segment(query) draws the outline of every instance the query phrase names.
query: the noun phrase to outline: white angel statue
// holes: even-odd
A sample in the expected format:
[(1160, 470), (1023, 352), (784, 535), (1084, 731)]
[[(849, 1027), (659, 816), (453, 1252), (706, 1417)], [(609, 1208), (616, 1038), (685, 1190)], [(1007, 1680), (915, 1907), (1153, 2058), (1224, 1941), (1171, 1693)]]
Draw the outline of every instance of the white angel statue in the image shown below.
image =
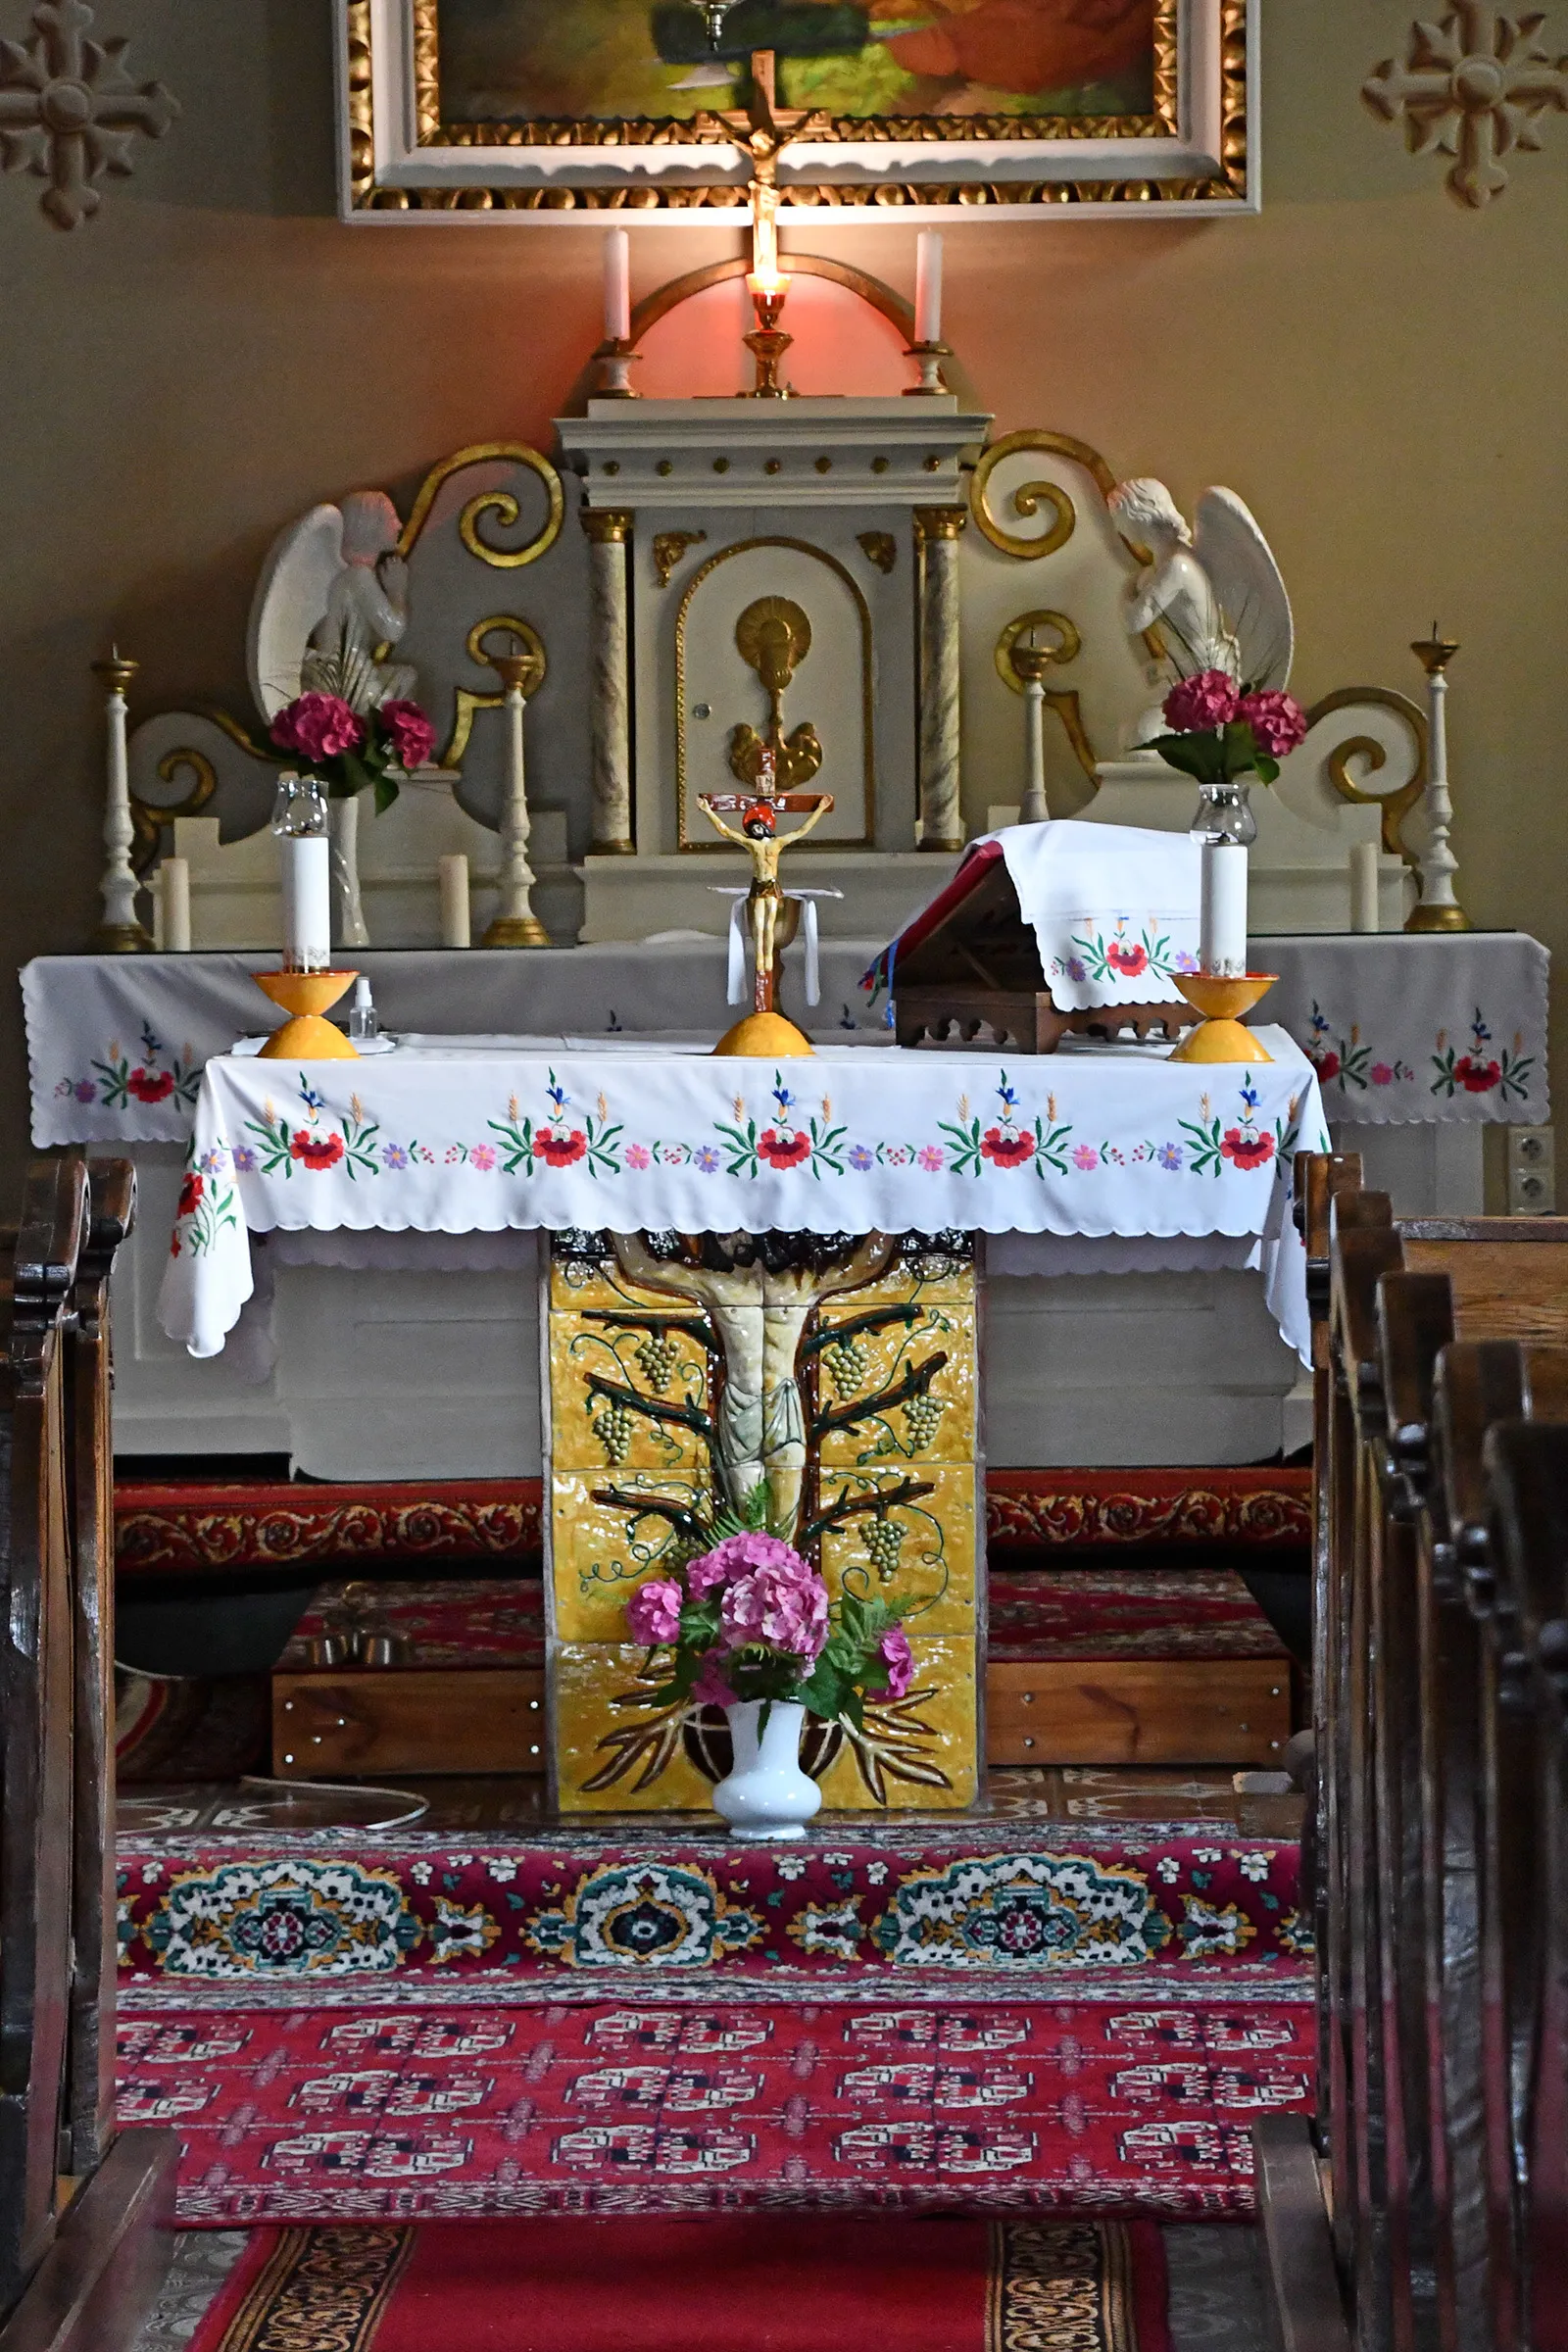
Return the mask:
[(251, 687), (268, 719), (302, 691), (337, 694), (362, 714), (390, 700), (416, 697), (417, 670), (385, 658), (404, 636), (409, 622), (408, 564), (396, 551), (401, 528), (396, 509), (383, 491), (356, 491), (336, 506), (318, 506), (280, 535), (265, 564), (251, 612), (250, 646)]
[(1215, 668), (1246, 687), (1285, 687), (1294, 657), (1294, 627), (1289, 598), (1269, 545), (1247, 505), (1230, 489), (1210, 486), (1198, 501), (1196, 536), (1163, 482), (1141, 477), (1116, 486), (1107, 502), (1120, 534), (1145, 561), (1129, 588), (1128, 630), (1158, 649), (1146, 664), (1146, 678), (1154, 698), (1128, 739), (1137, 747), (1165, 731), (1162, 700), (1178, 679)]

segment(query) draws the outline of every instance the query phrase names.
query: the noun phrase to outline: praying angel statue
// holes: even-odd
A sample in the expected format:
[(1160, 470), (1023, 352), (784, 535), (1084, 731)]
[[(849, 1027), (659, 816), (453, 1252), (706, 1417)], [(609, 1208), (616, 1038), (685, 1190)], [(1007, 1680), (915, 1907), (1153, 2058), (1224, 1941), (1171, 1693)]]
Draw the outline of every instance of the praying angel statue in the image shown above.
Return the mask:
[(1117, 485), (1107, 501), (1115, 524), (1141, 564), (1128, 589), (1128, 628), (1147, 647), (1146, 680), (1154, 700), (1138, 719), (1128, 741), (1137, 748), (1164, 731), (1163, 700), (1177, 680), (1214, 668), (1246, 687), (1285, 687), (1294, 656), (1294, 627), (1289, 598), (1270, 548), (1250, 510), (1237, 494), (1223, 487), (1208, 487), (1198, 502), (1196, 532), (1189, 526), (1164, 483), (1140, 477)]

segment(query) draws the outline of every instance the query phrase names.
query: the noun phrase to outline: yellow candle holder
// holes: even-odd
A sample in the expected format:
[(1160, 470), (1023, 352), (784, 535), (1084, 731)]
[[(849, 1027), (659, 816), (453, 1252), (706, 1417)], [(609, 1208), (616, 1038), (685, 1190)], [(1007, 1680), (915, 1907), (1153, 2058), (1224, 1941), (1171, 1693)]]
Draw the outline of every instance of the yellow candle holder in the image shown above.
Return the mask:
[(357, 1050), (341, 1030), (321, 1016), (340, 999), (358, 974), (350, 969), (308, 972), (282, 971), (253, 974), (256, 984), (270, 1000), (291, 1015), (260, 1051), (259, 1057), (306, 1060), (360, 1058)]
[(814, 1056), (814, 1047), (798, 1027), (776, 1011), (760, 1010), (748, 1014), (729, 1029), (711, 1051), (714, 1056), (783, 1058)]
[(1275, 983), (1277, 975), (1251, 974), (1229, 977), (1206, 974), (1176, 975), (1176, 984), (1185, 1000), (1201, 1015), (1200, 1022), (1167, 1056), (1171, 1061), (1203, 1064), (1270, 1061), (1272, 1057), (1241, 1019)]

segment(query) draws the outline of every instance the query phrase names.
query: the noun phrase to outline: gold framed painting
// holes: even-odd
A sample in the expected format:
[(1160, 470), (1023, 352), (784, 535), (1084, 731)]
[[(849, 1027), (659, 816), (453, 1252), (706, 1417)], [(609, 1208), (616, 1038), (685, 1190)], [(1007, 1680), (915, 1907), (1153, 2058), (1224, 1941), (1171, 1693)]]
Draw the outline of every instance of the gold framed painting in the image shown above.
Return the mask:
[(760, 140), (776, 173), (781, 213), (877, 214), (911, 206), (927, 219), (1000, 206), (1048, 215), (1211, 215), (1257, 210), (1255, 72), (1259, 0), (337, 0), (341, 208), (346, 219), (530, 217), (568, 222), (612, 212), (742, 218)]

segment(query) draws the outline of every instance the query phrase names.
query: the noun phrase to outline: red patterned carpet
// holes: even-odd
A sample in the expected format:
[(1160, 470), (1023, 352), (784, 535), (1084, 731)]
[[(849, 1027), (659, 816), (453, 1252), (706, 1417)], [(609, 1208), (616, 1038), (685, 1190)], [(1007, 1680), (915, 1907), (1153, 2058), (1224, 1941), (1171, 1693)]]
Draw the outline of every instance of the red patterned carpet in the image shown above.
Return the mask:
[(692, 2352), (694, 2345), (721, 2345), (725, 2352), (811, 2352), (896, 2342), (900, 2352), (1169, 2352), (1163, 2249), (1152, 2226), (814, 2220), (808, 2225), (762, 2217), (690, 2223), (651, 2221), (457, 2224), (436, 2227), (261, 2230), (198, 2330), (190, 2352), (276, 2352), (276, 2347), (346, 2347), (348, 2352), (428, 2352), (429, 2346), (461, 2343), (470, 2352)]
[[(122, 1578), (317, 1564), (362, 1573), (378, 1561), (511, 1560), (540, 1547), (541, 1480), (528, 1478), (417, 1485), (124, 1481), (117, 1486), (117, 1564)], [(1123, 1548), (1132, 1545), (1303, 1547), (1310, 1539), (1310, 1472), (1272, 1466), (1265, 1469), (992, 1470), (987, 1477), (987, 1538), (990, 1548)]]
[(843, 1821), (842, 1842), (777, 1850), (731, 1845), (676, 1816), (654, 1844), (614, 1824), (540, 1828), (526, 1839), (470, 1844), (432, 1831), (238, 1830), (230, 1835), (143, 1833), (118, 1841), (122, 2002), (144, 2009), (297, 2001), (307, 1984), (316, 2005), (429, 1997), (436, 2001), (598, 1999), (613, 1980), (671, 1998), (677, 1984), (692, 1997), (945, 2000), (1001, 1990), (1007, 1999), (1091, 1989), (1164, 2000), (1238, 1993), (1245, 1984), (1275, 1998), (1305, 1998), (1310, 1928), (1299, 1911), (1298, 1844), (1177, 1824), (1098, 1824), (958, 1817), (947, 1822)]
[(1260, 2114), (1307, 2107), (1314, 2013), (1304, 2006), (1247, 2000), (1177, 2006), (1094, 2000), (1004, 2004), (953, 1998), (942, 2009), (883, 2001), (671, 2006), (634, 1987), (616, 1999), (543, 2007), (209, 2009), (122, 2019), (120, 2120), (174, 2127), (182, 2142), (177, 2217), (184, 2227), (269, 2222), (466, 2220), (531, 2215), (692, 2215), (739, 2209), (863, 2214), (904, 2211), (1114, 2217), (1241, 2217), (1252, 2212), (1250, 2126)]

